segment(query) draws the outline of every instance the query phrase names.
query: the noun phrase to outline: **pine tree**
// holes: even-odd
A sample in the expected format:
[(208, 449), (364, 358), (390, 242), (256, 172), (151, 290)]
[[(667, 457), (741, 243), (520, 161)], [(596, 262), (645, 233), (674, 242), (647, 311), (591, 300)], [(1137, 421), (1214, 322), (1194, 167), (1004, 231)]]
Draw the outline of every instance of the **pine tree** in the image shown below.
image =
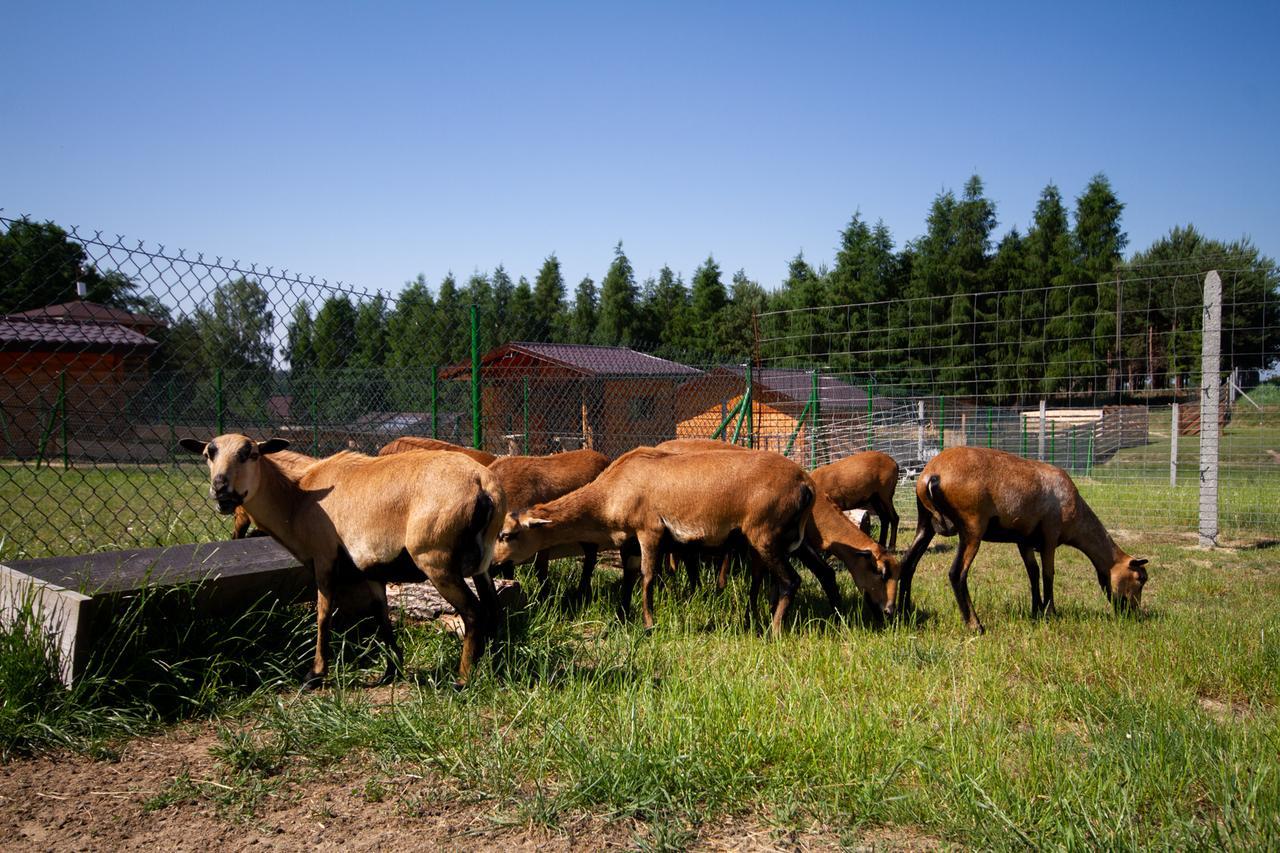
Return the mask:
[(493, 339), (498, 345), (515, 339), (513, 332), (517, 325), (522, 324), (525, 318), (514, 317), (510, 306), (514, 295), (515, 284), (501, 263), (494, 271), (491, 277), (492, 287), (492, 302), (494, 315), (491, 322), (494, 332)]
[(739, 269), (733, 276), (729, 303), (724, 310), (722, 324), (725, 334), (722, 340), (721, 353), (727, 357), (746, 360), (754, 356), (754, 344), (755, 316), (767, 310), (768, 295), (759, 283), (749, 278), (743, 269)]
[(570, 342), (581, 344), (589, 343), (594, 340), (599, 308), (597, 291), (593, 280), (589, 276), (583, 278), (575, 290), (575, 296), (569, 329)]
[(1028, 381), (1035, 376), (1043, 377), (1039, 388), (1025, 387), (1023, 393), (1052, 393), (1061, 387), (1069, 369), (1066, 362), (1066, 342), (1071, 332), (1064, 324), (1069, 301), (1070, 235), (1066, 212), (1059, 189), (1051, 182), (1042, 191), (1033, 215), (1032, 224), (1023, 242), (1024, 280), (1026, 289), (1023, 294), (1019, 313), (1022, 319), (1022, 345), (1020, 357), (1020, 372)]
[(690, 350), (699, 356), (706, 358), (721, 354), (722, 345), (727, 342), (728, 336), (724, 328), (722, 314), (728, 301), (726, 291), (721, 279), (720, 268), (711, 255), (702, 263), (692, 276), (690, 316), (692, 336)]
[(1128, 238), (1119, 224), (1124, 206), (1115, 195), (1106, 176), (1100, 173), (1092, 178), (1081, 196), (1077, 198), (1073, 239), (1074, 259), (1073, 279), (1075, 285), (1070, 315), (1086, 318), (1075, 329), (1082, 337), (1092, 337), (1092, 341), (1081, 340), (1073, 356), (1080, 361), (1079, 374), (1085, 377), (1080, 390), (1100, 391), (1115, 390), (1117, 366), (1115, 347), (1116, 268), (1121, 263)]
[(438, 352), (442, 367), (470, 359), (470, 306), (458, 289), (454, 275), (450, 271), (442, 281), (437, 293), (435, 316), (424, 343), (430, 351)]
[(665, 352), (676, 357), (684, 357), (695, 344), (690, 305), (690, 297), (682, 279), (676, 275), (669, 265), (664, 265), (660, 270), (651, 292), (646, 300), (644, 313), (646, 322), (648, 340), (661, 344)]
[(533, 291), (533, 322), (537, 340), (556, 341), (563, 339), (566, 331), (566, 323), (567, 319), (565, 301), (566, 290), (559, 260), (553, 252), (545, 260), (535, 280)]
[(391, 388), (391, 397), (395, 408), (413, 411), (424, 411), (428, 405), (431, 371), (448, 363), (437, 333), (438, 320), (435, 301), (424, 276), (419, 274), (415, 280), (407, 285), (396, 300), (396, 304), (387, 321), (387, 345), (386, 372)]
[(599, 314), (594, 335), (595, 343), (616, 346), (630, 346), (634, 343), (639, 320), (637, 289), (633, 270), (620, 241), (615, 248), (615, 258), (602, 282), (600, 300)]
[(513, 340), (520, 341), (540, 341), (534, 315), (535, 307), (535, 297), (529, 282), (525, 277), (521, 276), (513, 294), (510, 305)]

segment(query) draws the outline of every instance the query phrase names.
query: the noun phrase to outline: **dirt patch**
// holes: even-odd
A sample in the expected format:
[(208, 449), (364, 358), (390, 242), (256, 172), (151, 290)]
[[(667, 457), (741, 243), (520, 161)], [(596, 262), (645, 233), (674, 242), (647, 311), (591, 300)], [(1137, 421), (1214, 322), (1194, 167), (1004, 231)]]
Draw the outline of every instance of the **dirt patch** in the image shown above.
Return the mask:
[(1233, 722), (1253, 716), (1253, 709), (1246, 703), (1230, 700), (1223, 700), (1212, 697), (1202, 696), (1197, 698), (1197, 705), (1204, 711), (1219, 722)]
[(97, 761), (81, 756), (48, 756), (12, 762), (0, 768), (0, 845), (7, 851), (63, 849), (166, 850), (256, 849), (324, 849), (369, 850), (395, 847), (455, 849), (568, 850), (627, 846), (637, 830), (630, 822), (609, 824), (592, 817), (563, 821), (554, 831), (539, 827), (505, 825), (491, 803), (472, 802), (438, 781), (413, 774), (386, 776), (352, 763), (269, 785), (250, 811), (218, 801), (222, 768), (209, 750), (219, 743), (210, 725), (128, 743), (117, 761)]
[(649, 825), (630, 819), (607, 821), (593, 814), (561, 818), (553, 829), (523, 822), (491, 801), (479, 801), (446, 782), (409, 772), (381, 772), (355, 758), (323, 770), (305, 770), (267, 781), (247, 805), (225, 774), (227, 766), (210, 753), (220, 742), (212, 725), (204, 724), (129, 742), (115, 761), (103, 761), (75, 755), (49, 755), (0, 765), (0, 846), (6, 851), (74, 849), (209, 851), (214, 849), (319, 850), (431, 849), (512, 851), (634, 849), (637, 845), (719, 851), (803, 851), (841, 848), (922, 851), (946, 847), (938, 839), (908, 828), (879, 828), (849, 837), (818, 827), (796, 830), (772, 828), (748, 815), (696, 827)]

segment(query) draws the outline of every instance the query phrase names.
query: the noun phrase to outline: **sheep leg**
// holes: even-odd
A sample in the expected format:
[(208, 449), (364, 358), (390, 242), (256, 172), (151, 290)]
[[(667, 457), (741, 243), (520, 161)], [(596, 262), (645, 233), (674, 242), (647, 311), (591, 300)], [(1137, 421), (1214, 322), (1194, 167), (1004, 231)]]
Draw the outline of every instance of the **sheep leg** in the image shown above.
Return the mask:
[(462, 619), (464, 627), (463, 644), (458, 676), (455, 682), (456, 687), (463, 687), (469, 679), (474, 663), (482, 655), (484, 647), (484, 625), (487, 620), (483, 618), (481, 602), (456, 572), (449, 568), (430, 566), (424, 571), (445, 600), (452, 605)]
[(753, 550), (750, 556), (751, 580), (747, 618), (747, 628), (751, 629), (754, 623), (757, 607), (758, 596), (765, 569), (761, 560)]
[(1042, 549), (1043, 581), (1043, 615), (1048, 616), (1056, 615), (1056, 609), (1054, 601), (1053, 584), (1054, 579), (1056, 542), (1046, 541)]
[(973, 608), (967, 582), (967, 575), (973, 560), (976, 556), (981, 542), (981, 533), (966, 529), (960, 532), (960, 544), (949, 573), (949, 578), (963, 619), (969, 628), (980, 635), (984, 630)]
[(717, 588), (721, 591), (725, 589), (733, 555), (733, 550), (727, 548), (722, 558), (717, 578)]
[(494, 581), (488, 572), (481, 572), (472, 577), (482, 608), (483, 614), (486, 620), (485, 630), (487, 636), (496, 636), (501, 621), (502, 607), (499, 601)]
[(539, 551), (535, 556), (534, 566), (536, 576), (540, 585), (546, 585), (549, 574), (549, 555), (544, 551)]
[(1044, 606), (1040, 590), (1040, 568), (1036, 562), (1032, 546), (1020, 542), (1018, 548), (1027, 572), (1031, 591), (1031, 611), (1033, 617), (1040, 616)]
[(591, 581), (597, 560), (598, 551), (597, 546), (583, 543), (581, 547), (584, 553), (582, 569), (577, 589), (569, 595), (577, 602), (587, 602), (591, 596)]
[(657, 577), (660, 569), (660, 562), (661, 552), (659, 539), (646, 537), (640, 539), (640, 556), (642, 584), (642, 616), (643, 624), (646, 630), (652, 629), (655, 625), (652, 608), (653, 584)]
[(840, 610), (842, 603), (841, 596), (836, 578), (835, 572), (823, 557), (809, 545), (805, 543), (795, 552), (803, 564), (815, 575), (823, 589), (833, 610)]
[(319, 688), (327, 676), (333, 603), (333, 560), (313, 560), (313, 568), (317, 591), (317, 639), (312, 667), (303, 679), (302, 688), (308, 690)]
[(385, 582), (370, 580), (366, 582), (377, 606), (378, 636), (385, 649), (387, 656), (386, 670), (378, 683), (387, 684), (393, 682), (402, 670), (403, 660), (403, 651), (397, 640), (394, 627), (391, 621)]
[(700, 577), (701, 571), (702, 555), (698, 549), (691, 549), (684, 554), (684, 560), (686, 575), (691, 592), (695, 592), (700, 587)]
[(899, 592), (899, 610), (905, 614), (911, 611), (911, 591), (912, 579), (919, 561), (927, 549), (935, 533), (931, 521), (931, 515), (917, 499), (918, 513), (917, 531), (913, 542), (900, 565)]
[(619, 606), (619, 617), (624, 621), (629, 617), (631, 602), (635, 584), (639, 571), (639, 558), (634, 545), (629, 543), (622, 546), (620, 550), (620, 557), (623, 567), (623, 573), (621, 585), (621, 596)]
[(781, 635), (783, 619), (800, 584), (799, 576), (786, 559), (782, 559), (772, 552), (761, 552), (761, 557), (765, 565), (774, 576), (777, 585), (778, 595), (772, 619), (772, 633), (776, 637)]
[(510, 580), (514, 578), (514, 563), (510, 561), (499, 563), (496, 562), (492, 563), (489, 570), (491, 577), (497, 577)]
[(884, 549), (887, 539), (890, 550), (896, 550), (897, 531), (900, 519), (891, 501), (886, 501), (881, 495), (876, 495), (872, 499), (873, 508), (879, 519), (881, 528), (878, 543)]

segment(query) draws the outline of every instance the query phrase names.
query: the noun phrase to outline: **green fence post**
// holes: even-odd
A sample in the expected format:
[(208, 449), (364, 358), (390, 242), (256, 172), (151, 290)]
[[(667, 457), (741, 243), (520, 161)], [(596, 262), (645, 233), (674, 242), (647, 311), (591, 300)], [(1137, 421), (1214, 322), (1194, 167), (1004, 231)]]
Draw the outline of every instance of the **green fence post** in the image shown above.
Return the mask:
[(438, 367), (434, 364), (431, 369), (431, 432), (432, 438), (438, 438)]
[(1091, 477), (1092, 473), (1094, 448), (1094, 432), (1091, 428), (1087, 437), (1086, 477)]
[(1021, 456), (1026, 457), (1027, 453), (1027, 421), (1026, 416), (1020, 413), (1019, 417), (1021, 428)]
[(166, 421), (168, 428), (168, 443), (170, 450), (172, 464), (177, 464), (176, 439), (174, 409), (174, 382), (172, 373), (166, 385), (167, 390), (166, 401)]
[(66, 373), (65, 369), (60, 373), (59, 390), (60, 424), (60, 437), (62, 448), (63, 466), (65, 470), (69, 468), (68, 434), (66, 409), (67, 405), (66, 396)]
[(527, 375), (523, 380), (523, 454), (529, 455), (529, 381)]
[(754, 404), (753, 383), (752, 366), (750, 362), (747, 362), (745, 371), (746, 383), (746, 389), (745, 393), (746, 399), (746, 409), (745, 414), (747, 434), (747, 444), (748, 448), (754, 448), (754, 422), (753, 415)]
[(945, 450), (945, 397), (940, 397), (939, 402), (939, 451)]
[(473, 425), (473, 447), (481, 450), (483, 443), (483, 434), (481, 420), (480, 365), (478, 317), (478, 307), (473, 304), (470, 308), (471, 356), (472, 369), (471, 374), (471, 394)]
[(0, 408), (0, 430), (2, 430), (8, 452), (16, 455), (11, 435), (8, 428), (8, 424), (2, 408)]
[(224, 414), (223, 385), (223, 377), (222, 368), (218, 367), (215, 371), (215, 414), (216, 430), (218, 435), (225, 434)]

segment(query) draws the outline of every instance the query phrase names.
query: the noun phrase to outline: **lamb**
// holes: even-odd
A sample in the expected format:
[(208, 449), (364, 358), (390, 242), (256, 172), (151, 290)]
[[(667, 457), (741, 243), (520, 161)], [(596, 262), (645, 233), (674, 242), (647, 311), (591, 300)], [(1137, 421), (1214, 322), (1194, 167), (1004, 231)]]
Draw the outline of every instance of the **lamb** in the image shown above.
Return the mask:
[(900, 516), (894, 507), (894, 496), (899, 478), (899, 465), (890, 455), (877, 451), (866, 451), (851, 455), (813, 470), (811, 474), (815, 482), (840, 510), (871, 509), (880, 519), (879, 546), (895, 550)]
[[(313, 664), (303, 683), (309, 689), (322, 683), (328, 672), (330, 623), (335, 585), (347, 575), (362, 577), (379, 603), (379, 635), (389, 652), (384, 682), (395, 678), (403, 658), (392, 628), (386, 598), (385, 583), (430, 580), (463, 619), (464, 639), (457, 683), (465, 685), (498, 610), (496, 593), (487, 572), (506, 510), (506, 499), (497, 480), (485, 467), (460, 454), (436, 451), (415, 451), (379, 458), (345, 451), (295, 471), (271, 458), (289, 444), (278, 437), (259, 443), (243, 435), (226, 433), (207, 442), (186, 438), (180, 446), (206, 458), (211, 476), (210, 495), (223, 515), (242, 505), (258, 524), (314, 573), (317, 590), (317, 640)], [(474, 577), (480, 600), (464, 583), (466, 577)]]
[[(776, 453), (744, 454), (742, 459), (719, 451), (674, 453), (639, 447), (616, 460), (592, 482), (561, 498), (510, 515), (499, 536), (495, 560), (524, 560), (537, 552), (566, 543), (592, 542), (601, 547), (618, 547), (633, 539), (639, 544), (644, 626), (653, 628), (652, 588), (665, 542), (721, 545), (732, 535), (739, 534), (747, 541), (755, 570), (751, 595), (753, 612), (763, 568), (769, 570), (777, 580), (779, 593), (772, 620), (774, 634), (781, 632), (782, 621), (800, 580), (785, 557), (802, 544), (816, 489), (806, 472)], [(625, 612), (636, 577), (629, 559), (624, 568), (622, 599)]]
[(402, 436), (390, 442), (379, 449), (378, 456), (384, 456), (396, 454), (409, 450), (430, 450), (455, 452), (466, 456), (485, 466), (492, 464), (499, 457), (485, 451), (454, 444), (445, 441), (432, 438), (412, 436)]
[[(588, 448), (545, 456), (511, 456), (499, 458), (488, 468), (498, 479), (506, 495), (509, 511), (516, 511), (561, 497), (591, 482), (609, 465), (609, 457)], [(550, 556), (566, 556), (583, 553), (584, 562), (575, 598), (585, 600), (590, 596), (591, 580), (597, 557), (597, 547), (590, 543), (578, 543), (553, 552), (539, 551), (535, 558), (535, 571), (540, 582), (546, 583)], [(508, 575), (513, 565), (510, 561), (495, 564), (494, 573)]]
[[(910, 607), (911, 580), (918, 562), (935, 534), (959, 535), (959, 545), (949, 576), (961, 615), (970, 629), (980, 633), (984, 630), (971, 603), (966, 576), (982, 541), (1016, 543), (1030, 580), (1032, 613), (1036, 616), (1055, 613), (1053, 593), (1054, 552), (1061, 543), (1082, 551), (1094, 566), (1100, 587), (1118, 610), (1138, 609), (1147, 578), (1146, 559), (1134, 559), (1118, 546), (1081, 496), (1069, 475), (1058, 467), (989, 448), (956, 447), (942, 451), (926, 465), (916, 483), (918, 518), (916, 537), (903, 560), (899, 587), (903, 612)], [(1043, 597), (1040, 588), (1040, 572), (1032, 551), (1039, 550), (1043, 561)]]

